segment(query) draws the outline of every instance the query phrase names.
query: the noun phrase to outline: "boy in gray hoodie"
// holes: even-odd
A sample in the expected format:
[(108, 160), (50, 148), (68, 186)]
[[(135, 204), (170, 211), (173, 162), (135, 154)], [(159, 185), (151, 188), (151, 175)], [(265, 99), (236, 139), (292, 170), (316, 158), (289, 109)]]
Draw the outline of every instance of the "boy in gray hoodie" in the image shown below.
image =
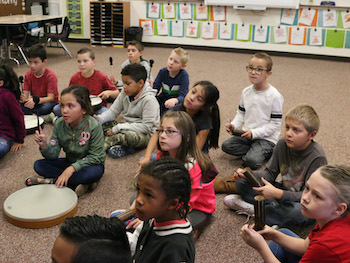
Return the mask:
[[(147, 81), (147, 74), (146, 70), (141, 64), (131, 64), (122, 69), (121, 74), (124, 85), (122, 91), (109, 109), (100, 115), (94, 117), (103, 125), (105, 137), (104, 148), (114, 158), (119, 158), (127, 155), (131, 153), (136, 149), (141, 149), (146, 147), (150, 138), (155, 131), (159, 124), (160, 115), (158, 102), (155, 96), (156, 91), (150, 87)], [(115, 119), (121, 112), (126, 122), (116, 122)]]

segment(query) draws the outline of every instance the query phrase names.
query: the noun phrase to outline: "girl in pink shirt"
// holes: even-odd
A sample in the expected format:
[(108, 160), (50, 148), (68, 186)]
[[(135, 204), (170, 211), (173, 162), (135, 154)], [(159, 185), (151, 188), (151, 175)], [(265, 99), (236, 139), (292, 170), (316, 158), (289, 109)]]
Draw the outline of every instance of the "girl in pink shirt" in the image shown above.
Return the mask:
[(158, 136), (158, 141), (157, 146), (159, 151), (156, 159), (166, 156), (171, 157), (183, 163), (188, 170), (192, 180), (191, 187), (191, 195), (189, 204), (191, 208), (191, 210), (188, 217), (195, 231), (195, 238), (198, 237), (198, 230), (208, 224), (212, 214), (216, 208), (215, 194), (213, 186), (213, 179), (206, 176), (211, 170), (212, 164), (209, 158), (202, 152), (201, 152), (196, 143), (196, 132), (193, 120), (186, 112), (180, 111), (168, 111), (162, 116), (161, 124), (157, 130)]

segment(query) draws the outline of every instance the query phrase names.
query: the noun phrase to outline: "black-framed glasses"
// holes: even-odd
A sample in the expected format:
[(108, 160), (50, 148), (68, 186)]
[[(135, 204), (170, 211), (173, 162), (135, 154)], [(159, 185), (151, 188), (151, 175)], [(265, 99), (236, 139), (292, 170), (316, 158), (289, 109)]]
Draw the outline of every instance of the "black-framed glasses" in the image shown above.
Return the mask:
[(246, 71), (249, 73), (253, 73), (251, 72), (255, 71), (255, 73), (259, 75), (264, 71), (268, 72), (268, 70), (266, 69), (259, 68), (255, 68), (250, 66), (246, 66)]
[(164, 131), (165, 133), (168, 137), (172, 137), (176, 134), (181, 134), (181, 132), (174, 130), (157, 129), (156, 130), (156, 131), (160, 136)]

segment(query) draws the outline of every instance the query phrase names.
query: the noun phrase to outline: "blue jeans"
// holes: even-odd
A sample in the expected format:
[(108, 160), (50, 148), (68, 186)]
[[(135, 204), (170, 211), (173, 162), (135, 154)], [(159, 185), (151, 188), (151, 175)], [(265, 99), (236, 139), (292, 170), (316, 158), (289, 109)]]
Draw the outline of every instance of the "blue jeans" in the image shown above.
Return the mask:
[(1, 158), (8, 152), (9, 152), (13, 144), (13, 141), (9, 139), (4, 137), (0, 137), (0, 158)]
[[(37, 160), (34, 164), (34, 170), (41, 176), (48, 178), (55, 178), (54, 183), (57, 179), (67, 167), (72, 164), (65, 158), (59, 158), (52, 160), (47, 159), (43, 159)], [(74, 189), (80, 184), (91, 184), (100, 180), (104, 172), (104, 167), (103, 163), (98, 165), (90, 166), (85, 167), (78, 172), (74, 172), (72, 176), (68, 179), (68, 187)]]
[(36, 114), (38, 113), (38, 115), (46, 115), (52, 112), (53, 109), (56, 104), (57, 106), (57, 103), (55, 102), (45, 102), (47, 103), (38, 104), (38, 109), (36, 108), (30, 109), (24, 106), (24, 104), (21, 104), (22, 111), (23, 111), (25, 115), (32, 115), (33, 113)]
[[(305, 217), (301, 214), (301, 207), (300, 202), (286, 201), (282, 201), (274, 199), (269, 199), (271, 200), (266, 200), (266, 224), (272, 226), (270, 225), (286, 226), (293, 225), (306, 226), (311, 224), (315, 222), (314, 219), (310, 219)], [(236, 185), (238, 192), (242, 197), (244, 201), (253, 204), (254, 202), (254, 197), (258, 194), (252, 189), (252, 185), (245, 179), (240, 180), (236, 181)], [(273, 185), (278, 188), (281, 188), (277, 183)]]
[[(60, 104), (57, 104), (57, 105), (53, 107), (53, 112), (55, 115), (56, 116), (61, 117), (62, 115), (61, 111), (61, 107)], [(94, 114), (99, 115), (108, 110), (108, 108), (104, 106), (101, 106), (98, 110), (94, 112)]]
[(269, 159), (271, 157), (275, 144), (267, 140), (261, 139), (255, 139), (251, 140), (237, 136), (233, 136), (223, 142), (222, 146), (222, 150), (227, 153), (232, 155), (239, 156), (243, 156), (242, 159), (244, 161), (245, 165), (250, 167), (251, 169), (255, 170), (259, 168), (263, 165), (264, 161)]
[[(281, 262), (292, 263), (296, 263), (300, 261), (302, 257), (302, 256), (297, 255), (290, 252), (286, 250), (282, 247), (273, 241), (270, 241), (269, 246), (270, 249), (277, 259)], [(296, 237), (298, 238), (300, 237), (290, 230), (285, 228), (281, 228), (283, 229), (279, 229), (280, 232), (292, 237)]]

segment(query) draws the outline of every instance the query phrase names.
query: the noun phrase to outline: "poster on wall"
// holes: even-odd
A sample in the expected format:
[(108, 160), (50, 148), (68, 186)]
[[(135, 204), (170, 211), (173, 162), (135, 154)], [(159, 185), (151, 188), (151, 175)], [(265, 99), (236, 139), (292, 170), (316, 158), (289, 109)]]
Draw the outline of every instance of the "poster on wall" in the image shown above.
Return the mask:
[(0, 0), (0, 16), (4, 16), (20, 14), (24, 14), (25, 12), (25, 0), (21, 0), (11, 1), (7, 0), (7, 1), (2, 0), (1, 2)]
[(173, 19), (177, 16), (175, 14), (176, 10), (175, 9), (176, 7), (174, 3), (166, 3), (168, 4), (163, 4), (163, 18), (169, 19)]
[(83, 28), (83, 14), (82, 7), (83, 5), (82, 0), (66, 0), (67, 6), (67, 14), (71, 27), (71, 31), (70, 36), (84, 37)]

